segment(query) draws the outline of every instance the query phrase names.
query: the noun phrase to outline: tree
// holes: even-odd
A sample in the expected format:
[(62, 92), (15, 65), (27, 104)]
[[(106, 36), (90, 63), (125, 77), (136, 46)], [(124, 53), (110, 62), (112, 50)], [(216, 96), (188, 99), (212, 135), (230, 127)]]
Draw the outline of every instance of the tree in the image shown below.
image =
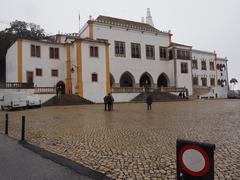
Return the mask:
[(232, 78), (230, 81), (230, 84), (233, 84), (233, 89), (234, 91), (234, 87), (238, 82), (236, 78)]
[(10, 27), (2, 31), (0, 31), (0, 82), (3, 81), (4, 83), (5, 79), (5, 69), (6, 59), (5, 59), (8, 48), (10, 47), (13, 42), (14, 42), (19, 38), (24, 38), (29, 39), (40, 40), (46, 38), (44, 31), (40, 26), (33, 23), (27, 23), (23, 21), (20, 21), (16, 20), (10, 23)]

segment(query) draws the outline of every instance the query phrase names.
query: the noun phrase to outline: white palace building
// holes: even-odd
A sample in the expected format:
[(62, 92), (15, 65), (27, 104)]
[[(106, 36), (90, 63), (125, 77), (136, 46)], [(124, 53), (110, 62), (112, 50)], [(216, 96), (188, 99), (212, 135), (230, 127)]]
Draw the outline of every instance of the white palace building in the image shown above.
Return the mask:
[(194, 49), (190, 46), (172, 42), (172, 34), (169, 32), (164, 32), (155, 28), (150, 14), (150, 10), (148, 9), (146, 21), (138, 22), (99, 15), (96, 19), (90, 19), (83, 27), (78, 34), (58, 34), (51, 37), (51, 40), (43, 40), (39, 41), (28, 39), (18, 39), (8, 50), (6, 57), (6, 82), (33, 83), (36, 89), (52, 89), (61, 88), (61, 93), (69, 95), (75, 94), (94, 102), (102, 102), (105, 95), (112, 92), (116, 102), (126, 102), (131, 100), (147, 88), (153, 91), (157, 90), (170, 92), (174, 94), (178, 93), (180, 89), (185, 89), (188, 96), (198, 98), (226, 98), (228, 90), (228, 81), (227, 58), (219, 58), (215, 52), (208, 52)]

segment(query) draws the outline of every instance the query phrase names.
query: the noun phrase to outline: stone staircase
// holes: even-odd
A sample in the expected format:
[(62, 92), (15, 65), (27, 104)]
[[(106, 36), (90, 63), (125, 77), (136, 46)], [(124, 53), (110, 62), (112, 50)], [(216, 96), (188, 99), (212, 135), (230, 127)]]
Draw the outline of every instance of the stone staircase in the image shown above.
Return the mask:
[(130, 101), (133, 102), (144, 102), (146, 101), (146, 97), (151, 94), (153, 101), (158, 102), (175, 101), (181, 101), (188, 100), (184, 98), (184, 99), (176, 95), (166, 92), (153, 91), (155, 92), (142, 93), (135, 97), (135, 98)]
[(88, 100), (76, 95), (62, 95), (60, 99), (56, 96), (55, 96), (44, 103), (43, 102), (43, 106), (62, 106), (75, 105), (92, 104), (93, 104), (93, 102), (89, 100)]

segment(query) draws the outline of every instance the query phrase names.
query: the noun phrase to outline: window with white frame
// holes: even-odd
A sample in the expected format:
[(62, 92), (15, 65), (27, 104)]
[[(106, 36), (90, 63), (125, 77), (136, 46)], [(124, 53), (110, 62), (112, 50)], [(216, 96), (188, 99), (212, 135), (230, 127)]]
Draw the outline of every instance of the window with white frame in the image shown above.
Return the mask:
[(125, 42), (119, 41), (115, 41), (115, 56), (120, 57), (125, 57), (126, 56), (125, 47)]
[(141, 58), (141, 45), (138, 43), (131, 43), (131, 57), (134, 58)]

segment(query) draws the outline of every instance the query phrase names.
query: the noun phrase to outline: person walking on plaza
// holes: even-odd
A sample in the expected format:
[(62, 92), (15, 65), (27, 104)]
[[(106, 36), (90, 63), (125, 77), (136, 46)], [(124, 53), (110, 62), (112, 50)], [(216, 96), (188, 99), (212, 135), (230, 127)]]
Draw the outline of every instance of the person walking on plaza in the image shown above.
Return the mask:
[(56, 87), (56, 92), (58, 100), (59, 99), (61, 99), (62, 92), (61, 91), (61, 85), (60, 87)]
[(114, 99), (112, 95), (110, 94), (111, 107), (111, 111), (113, 111), (113, 107)]
[(108, 100), (108, 96), (106, 95), (103, 100), (104, 100), (104, 108), (105, 106), (104, 110), (107, 111)]
[(113, 109), (113, 102), (114, 100), (111, 94), (109, 92), (107, 101), (108, 107), (108, 111), (114, 110)]
[(153, 102), (151, 95), (148, 95), (146, 100), (147, 106), (147, 110), (151, 110), (152, 109), (151, 105), (152, 107), (152, 100)]

